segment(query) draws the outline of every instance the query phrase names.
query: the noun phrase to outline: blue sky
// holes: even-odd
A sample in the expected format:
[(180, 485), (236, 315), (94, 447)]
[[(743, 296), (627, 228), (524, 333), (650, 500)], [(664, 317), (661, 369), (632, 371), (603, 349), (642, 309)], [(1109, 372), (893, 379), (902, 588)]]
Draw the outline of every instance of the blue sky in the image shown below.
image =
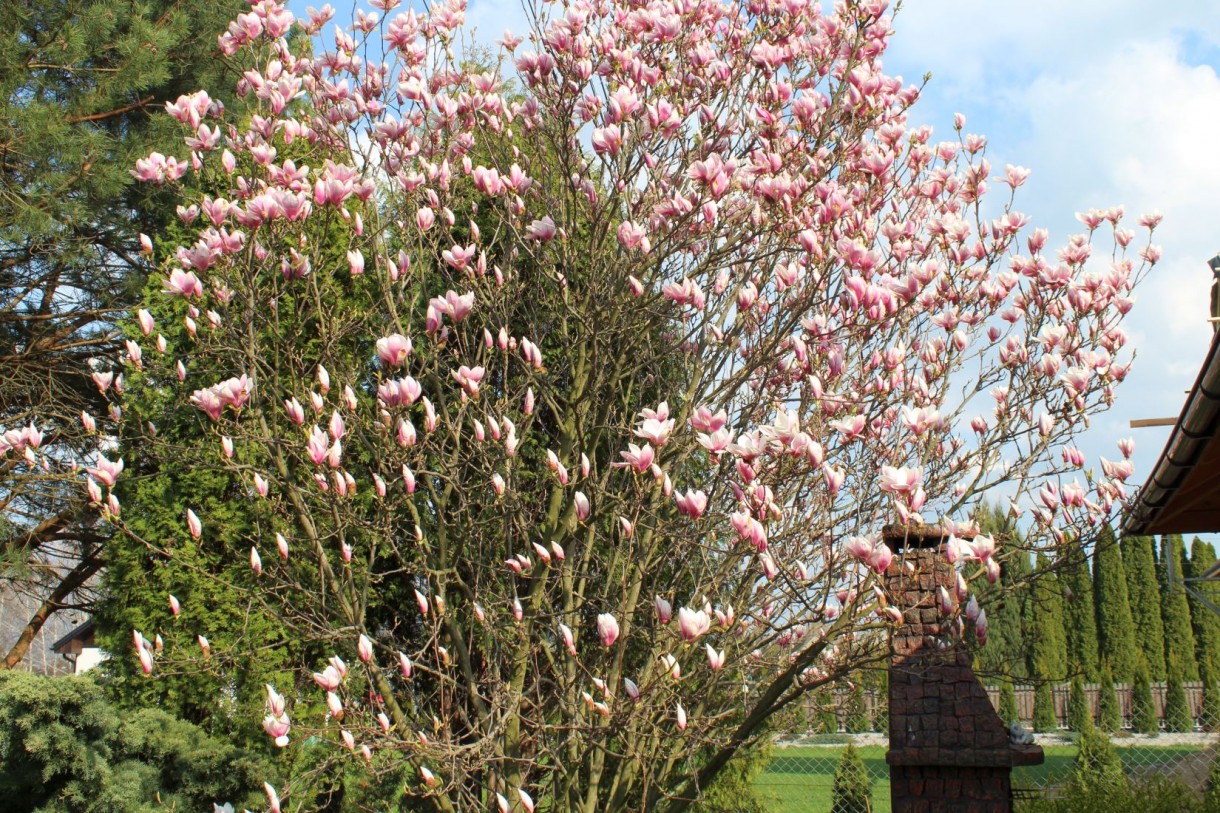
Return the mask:
[[(1156, 208), (1166, 215), (1155, 241), (1164, 248), (1164, 258), (1141, 287), (1127, 326), (1138, 354), (1133, 372), (1120, 390), (1117, 406), (1097, 420), (1082, 445), (1092, 462), (1100, 455), (1117, 458), (1116, 439), (1132, 435), (1137, 441), (1135, 485), (1145, 480), (1168, 436), (1168, 429), (1129, 429), (1131, 419), (1177, 416), (1210, 342), (1207, 307), (1211, 276), (1205, 262), (1220, 250), (1220, 17), (1210, 0), (1174, 0), (1151, 7), (1145, 0), (1027, 0), (1019, 3), (978, 0), (912, 0), (896, 14), (895, 35), (885, 59), (886, 70), (911, 82), (932, 75), (912, 118), (947, 135), (956, 111), (967, 115), (967, 130), (988, 136), (988, 157), (996, 168), (1012, 162), (1034, 170), (1018, 197), (1018, 207), (1051, 232), (1054, 245), (1082, 229), (1075, 212), (1124, 203), (1133, 229), (1136, 216)], [(484, 43), (496, 40), (507, 27), (520, 34), (528, 29), (520, 0), (472, 0), (466, 19)], [(332, 0), (342, 17), (351, 5)], [(294, 0), (292, 7), (300, 15), (307, 3)]]

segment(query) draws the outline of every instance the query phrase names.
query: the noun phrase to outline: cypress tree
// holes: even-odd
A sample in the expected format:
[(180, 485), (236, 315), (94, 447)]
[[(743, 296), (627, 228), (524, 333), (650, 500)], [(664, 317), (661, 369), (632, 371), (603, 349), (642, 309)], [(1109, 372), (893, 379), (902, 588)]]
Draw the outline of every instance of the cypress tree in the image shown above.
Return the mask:
[(1145, 661), (1141, 658), (1137, 661), (1132, 688), (1132, 731), (1155, 736), (1159, 731), (1159, 727), (1148, 669)]
[[(1181, 580), (1184, 576), (1184, 547), (1181, 535), (1168, 535), (1161, 538), (1162, 550), (1160, 576), (1162, 601), (1161, 606), (1164, 626), (1166, 663), (1175, 658), (1178, 662), (1179, 680), (1197, 680), (1199, 675), (1196, 657), (1196, 648), (1186, 593)], [(1169, 564), (1171, 560), (1173, 565), (1172, 579)]]
[(1007, 725), (1020, 721), (1020, 717), (1017, 705), (1014, 688), (1011, 680), (1003, 680), (1000, 685), (1000, 693), (998, 714), (1003, 722)]
[(1031, 595), (1028, 579), (1031, 570), (1029, 554), (1022, 549), (1022, 540), (1010, 517), (997, 506), (984, 504), (976, 515), (980, 530), (1000, 540), (1001, 557), (1001, 576), (998, 584), (984, 584), (979, 591), (979, 601), (987, 610), (990, 626), (987, 646), (979, 650), (976, 669), (980, 674), (1011, 677), (1021, 680), (1028, 677), (1029, 648), (1024, 608)]
[(1122, 784), (1125, 780), (1121, 762), (1108, 736), (1095, 728), (1089, 728), (1081, 736), (1078, 742), (1079, 747), (1073, 771), (1072, 783), (1086, 794), (1098, 795), (1108, 789)]
[(1071, 679), (1068, 710), (1068, 727), (1073, 731), (1079, 733), (1092, 726), (1092, 716), (1082, 676), (1078, 674)]
[(1127, 588), (1127, 581), (1120, 549), (1109, 526), (1104, 525), (1096, 540), (1094, 572), (1094, 586), (1098, 632), (1101, 651), (1107, 653), (1115, 678), (1121, 682), (1130, 681), (1134, 668), (1135, 639)]
[(1206, 731), (1215, 731), (1220, 729), (1220, 695), (1217, 690), (1217, 685), (1213, 663), (1210, 659), (1204, 659), (1200, 665), (1201, 679), (1203, 686), (1202, 711), (1201, 728)]
[(1171, 655), (1167, 667), (1167, 675), (1165, 709), (1165, 726), (1167, 731), (1176, 732), (1190, 732), (1194, 730), (1193, 720), (1189, 710), (1185, 693), (1182, 676), (1183, 670), (1175, 655)]
[(1034, 677), (1038, 681), (1035, 693), (1033, 725), (1034, 731), (1041, 733), (1058, 731), (1058, 719), (1055, 709), (1051, 682), (1046, 676), (1045, 667), (1040, 663), (1035, 664)]
[(1157, 581), (1154, 541), (1151, 537), (1136, 536), (1125, 538), (1122, 550), (1128, 586), (1128, 597), (1134, 629), (1136, 647), (1145, 655), (1152, 680), (1163, 680), (1165, 676), (1165, 634), (1161, 614), (1161, 589)]
[(871, 813), (871, 782), (865, 766), (858, 752), (853, 745), (848, 744), (841, 756), (833, 780), (831, 813)]
[(871, 728), (862, 688), (859, 682), (853, 684), (847, 699), (845, 726), (848, 733), (867, 733)]
[[(1205, 599), (1213, 605), (1220, 607), (1220, 591), (1215, 590), (1216, 585), (1208, 582), (1192, 581), (1190, 585), (1191, 589), (1188, 599), (1196, 641), (1196, 653), (1201, 675), (1205, 662), (1210, 661), (1213, 676), (1217, 674), (1217, 668), (1220, 664), (1216, 659), (1220, 652), (1220, 615), (1201, 599)], [(1192, 542), (1189, 560), (1186, 565), (1186, 577), (1197, 580), (1216, 560), (1216, 552), (1212, 545), (1195, 537)]]
[(1122, 718), (1116, 694), (1112, 671), (1107, 661), (1102, 665), (1099, 687), (1098, 712), (1099, 726), (1106, 734), (1116, 733), (1122, 729)]
[(1064, 680), (1068, 673), (1066, 634), (1064, 628), (1064, 598), (1057, 575), (1050, 567), (1048, 560), (1040, 553), (1037, 557), (1036, 573), (1033, 586), (1033, 600), (1028, 603), (1026, 609), (1026, 624), (1028, 629), (1036, 630), (1030, 650), (1031, 668), (1035, 663), (1043, 670), (1042, 677), (1054, 680)]
[(1067, 657), (1069, 673), (1082, 673), (1087, 681), (1096, 681), (1099, 675), (1099, 652), (1095, 605), (1092, 577), (1087, 558), (1082, 550), (1075, 549), (1061, 572), (1064, 598), (1064, 622), (1068, 651)]

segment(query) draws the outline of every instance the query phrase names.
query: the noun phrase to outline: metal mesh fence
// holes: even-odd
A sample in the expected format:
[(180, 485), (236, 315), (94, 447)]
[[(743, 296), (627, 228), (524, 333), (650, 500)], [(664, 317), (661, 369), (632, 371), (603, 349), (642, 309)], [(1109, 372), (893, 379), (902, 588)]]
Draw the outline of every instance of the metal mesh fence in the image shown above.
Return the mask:
[[(848, 742), (854, 746), (872, 783), (872, 811), (887, 813), (890, 809), (889, 768), (885, 760), (888, 744), (884, 697), (877, 691), (836, 694), (831, 702), (811, 706), (802, 722), (802, 729), (773, 746), (769, 764), (756, 780), (756, 789), (771, 811), (778, 813), (815, 813), (832, 810), (834, 776)], [(1109, 735), (1126, 775), (1136, 781), (1156, 775), (1170, 778), (1202, 793), (1220, 746), (1220, 718), (1205, 705), (1201, 683), (1187, 683), (1180, 687), (1151, 684), (1152, 709), (1150, 715), (1130, 685), (1114, 686), (1120, 727)], [(1011, 780), (1017, 797), (1058, 796), (1071, 780), (1076, 763), (1078, 733), (1070, 728), (1071, 700), (1068, 684), (1051, 687), (1054, 724), (1042, 709), (1042, 729), (1033, 735), (1046, 754), (1043, 765), (1014, 768)], [(1034, 729), (1035, 688), (1015, 687), (1016, 708), (1023, 728)], [(1101, 722), (1100, 686), (1085, 686), (1089, 712), (1095, 725)], [(1000, 708), (999, 690), (989, 690), (993, 704)], [(1046, 692), (1039, 704), (1046, 704)]]

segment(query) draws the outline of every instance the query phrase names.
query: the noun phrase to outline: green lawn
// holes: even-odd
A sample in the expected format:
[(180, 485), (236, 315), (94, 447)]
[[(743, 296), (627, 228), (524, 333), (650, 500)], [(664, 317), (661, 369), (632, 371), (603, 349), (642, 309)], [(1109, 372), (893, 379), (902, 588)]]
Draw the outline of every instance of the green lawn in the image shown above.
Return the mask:
[[(842, 751), (842, 746), (796, 746), (775, 749), (769, 766), (756, 780), (756, 787), (774, 813), (826, 813), (830, 810), (834, 770)], [(1046, 761), (1041, 765), (1017, 768), (1012, 775), (1015, 788), (1033, 788), (1052, 787), (1065, 781), (1071, 771), (1076, 751), (1074, 744), (1045, 746)], [(1180, 759), (1199, 752), (1204, 746), (1155, 746), (1142, 745), (1116, 748), (1129, 774), (1153, 769), (1163, 771)], [(890, 813), (888, 767), (885, 762), (886, 746), (866, 746), (857, 749), (874, 781), (872, 801), (875, 813)]]

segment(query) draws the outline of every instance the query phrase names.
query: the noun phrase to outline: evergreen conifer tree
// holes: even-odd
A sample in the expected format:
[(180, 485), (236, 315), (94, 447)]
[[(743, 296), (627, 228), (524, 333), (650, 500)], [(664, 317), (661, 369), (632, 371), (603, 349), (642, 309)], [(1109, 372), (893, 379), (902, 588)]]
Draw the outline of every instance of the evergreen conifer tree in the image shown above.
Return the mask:
[(1081, 736), (1078, 742), (1078, 750), (1073, 772), (1072, 782), (1078, 789), (1086, 794), (1096, 795), (1125, 782), (1121, 761), (1107, 735), (1096, 728), (1089, 727)]
[(1200, 666), (1201, 680), (1203, 685), (1202, 710), (1200, 723), (1203, 730), (1208, 731), (1220, 730), (1220, 693), (1217, 685), (1215, 668), (1211, 659), (1204, 659)]
[(1058, 718), (1056, 713), (1051, 682), (1046, 676), (1045, 666), (1038, 662), (1035, 666), (1034, 676), (1038, 681), (1035, 693), (1033, 725), (1034, 731), (1040, 733), (1057, 731), (1059, 726)]
[[(1220, 608), (1220, 592), (1212, 582), (1191, 581), (1188, 599), (1196, 641), (1197, 660), (1199, 664), (1201, 677), (1205, 660), (1210, 662), (1213, 676), (1217, 674), (1217, 669), (1220, 665), (1216, 658), (1220, 653), (1220, 615), (1205, 602)], [(1189, 560), (1186, 564), (1186, 577), (1192, 579), (1197, 579), (1216, 562), (1215, 547), (1195, 536), (1192, 542)]]
[(1092, 716), (1082, 676), (1078, 674), (1071, 679), (1068, 709), (1068, 727), (1073, 731), (1079, 733), (1092, 726)]
[[(137, 299), (152, 264), (141, 252), (140, 232), (160, 233), (175, 219), (174, 193), (167, 188), (133, 181), (133, 162), (157, 150), (184, 160), (179, 124), (163, 113), (166, 103), (206, 86), (221, 92), (233, 83), (219, 79), (231, 67), (218, 56), (216, 35), (244, 5), (240, 0), (186, 3), (164, 0), (26, 0), (4, 3), (5, 29), (0, 38), (0, 313), (0, 426), (39, 426), (55, 460), (84, 459), (97, 445), (80, 418), (82, 410), (96, 416), (100, 435), (110, 435), (106, 401), (91, 378), (97, 364), (107, 365), (123, 346), (114, 324)], [(0, 489), (6, 509), (0, 528), (0, 577), (41, 602), (23, 618), (6, 617), (0, 668), (15, 668), (52, 614), (92, 599), (87, 587), (105, 563), (104, 528), (86, 508), (79, 472), (6, 463), (0, 470)], [(17, 519), (23, 533), (14, 535), (5, 520)], [(216, 100), (234, 103), (231, 94)]]
[(845, 726), (848, 733), (865, 733), (871, 730), (871, 726), (862, 687), (858, 681), (852, 687), (847, 699)]
[(1068, 674), (1067, 645), (1064, 624), (1064, 597), (1058, 574), (1044, 555), (1039, 554), (1036, 561), (1036, 568), (1040, 575), (1035, 579), (1033, 600), (1027, 604), (1027, 628), (1038, 631), (1032, 638), (1031, 654), (1036, 662), (1041, 662), (1047, 677), (1058, 681), (1065, 680)]
[(1180, 663), (1175, 655), (1171, 655), (1167, 667), (1167, 674), (1165, 708), (1165, 727), (1167, 731), (1176, 732), (1190, 732), (1194, 730), (1193, 719), (1189, 709), (1182, 678), (1183, 671)]
[(1013, 685), (1011, 680), (1005, 680), (1001, 681), (1000, 688), (999, 708), (998, 712), (1001, 719), (1006, 725), (1010, 725), (1014, 722), (1020, 722), (1020, 717)]
[(1082, 673), (1087, 681), (1096, 681), (1099, 675), (1099, 653), (1096, 614), (1092, 577), (1087, 558), (1081, 550), (1072, 551), (1061, 573), (1064, 598), (1064, 624), (1067, 642), (1068, 673)]
[[(1175, 657), (1179, 665), (1179, 679), (1185, 681), (1198, 680), (1199, 675), (1196, 657), (1196, 649), (1188, 602), (1182, 580), (1185, 574), (1184, 547), (1182, 537), (1176, 534), (1163, 536), (1161, 540), (1162, 550), (1160, 576), (1162, 618), (1164, 625), (1166, 664)], [(1168, 566), (1172, 556), (1172, 569)]]
[(1150, 674), (1153, 680), (1163, 680), (1165, 676), (1165, 634), (1161, 611), (1161, 588), (1157, 581), (1154, 541), (1151, 537), (1133, 536), (1124, 539), (1122, 550), (1128, 588), (1128, 598), (1134, 629), (1135, 643), (1148, 662)]
[(1108, 734), (1116, 733), (1122, 729), (1122, 718), (1116, 694), (1112, 671), (1109, 666), (1108, 661), (1103, 661), (1099, 686), (1098, 713), (1098, 724), (1101, 729)]
[(1130, 681), (1134, 670), (1135, 649), (1135, 638), (1127, 588), (1127, 581), (1120, 549), (1109, 526), (1104, 526), (1095, 541), (1094, 583), (1100, 651), (1105, 652), (1109, 659), (1115, 678), (1121, 682)]
[(831, 813), (871, 813), (871, 782), (865, 765), (854, 745), (848, 744), (841, 756), (835, 772), (833, 781)]
[(1001, 578), (997, 584), (983, 586), (979, 595), (980, 604), (987, 607), (989, 623), (988, 645), (979, 650), (976, 668), (981, 675), (1009, 676), (1020, 680), (1028, 677), (1029, 641), (1025, 619), (1025, 607), (1033, 593), (1028, 580), (1031, 571), (1029, 555), (1022, 547), (1019, 531), (1009, 515), (996, 505), (984, 504), (975, 516), (981, 531), (996, 538), (1005, 553), (1001, 561)]
[(1148, 668), (1144, 660), (1139, 658), (1135, 669), (1132, 687), (1132, 731), (1155, 736), (1159, 731), (1159, 726)]

